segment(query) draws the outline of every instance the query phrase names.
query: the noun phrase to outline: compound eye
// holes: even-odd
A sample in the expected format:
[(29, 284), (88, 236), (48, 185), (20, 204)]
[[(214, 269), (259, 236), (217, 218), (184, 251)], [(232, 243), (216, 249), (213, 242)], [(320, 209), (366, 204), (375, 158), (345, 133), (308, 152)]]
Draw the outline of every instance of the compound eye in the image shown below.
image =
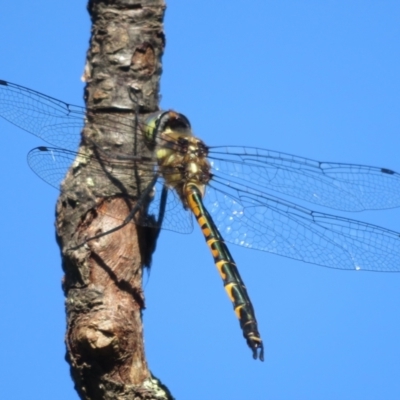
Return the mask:
[(191, 125), (187, 117), (184, 115), (180, 113), (178, 114), (180, 121), (181, 119), (181, 123), (185, 125), (187, 128), (191, 128)]
[(155, 142), (156, 138), (156, 137), (160, 131), (163, 123), (164, 124), (165, 124), (164, 120), (165, 120), (168, 113), (169, 112), (162, 111), (164, 112), (160, 112), (154, 113), (148, 117), (145, 121), (145, 135), (146, 139), (150, 142)]
[(191, 128), (190, 122), (189, 121), (187, 117), (182, 114), (179, 113), (174, 111), (170, 111), (167, 120), (166, 118), (165, 126), (169, 126), (172, 130), (186, 130)]

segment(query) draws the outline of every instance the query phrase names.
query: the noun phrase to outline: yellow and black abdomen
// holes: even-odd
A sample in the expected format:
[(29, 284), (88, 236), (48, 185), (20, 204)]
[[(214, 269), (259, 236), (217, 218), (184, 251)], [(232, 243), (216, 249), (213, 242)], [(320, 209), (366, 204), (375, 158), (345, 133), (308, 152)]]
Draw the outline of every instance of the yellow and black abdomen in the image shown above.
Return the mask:
[(239, 320), (242, 331), (248, 345), (252, 350), (254, 359), (259, 358), (262, 362), (264, 358), (264, 352), (262, 340), (258, 331), (256, 318), (253, 307), (245, 287), (235, 263), (222, 237), (207, 210), (203, 205), (201, 192), (195, 183), (189, 183), (185, 186), (184, 193), (187, 204), (195, 216), (213, 256), (215, 264), (223, 281), (224, 287), (229, 297), (233, 304), (234, 310)]

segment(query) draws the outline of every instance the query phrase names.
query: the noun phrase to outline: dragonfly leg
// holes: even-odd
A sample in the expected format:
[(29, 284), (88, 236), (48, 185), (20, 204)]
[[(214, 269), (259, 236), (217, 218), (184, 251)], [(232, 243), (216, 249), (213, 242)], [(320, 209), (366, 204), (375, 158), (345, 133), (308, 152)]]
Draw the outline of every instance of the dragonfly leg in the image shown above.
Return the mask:
[[(149, 197), (158, 178), (156, 174), (148, 186), (143, 192), (141, 197), (136, 203), (128, 215), (121, 224), (111, 229), (106, 231), (90, 237), (86, 239), (81, 243), (74, 247), (71, 247), (70, 250), (76, 250), (84, 245), (90, 241), (100, 238), (106, 235), (110, 234), (119, 230), (125, 226), (134, 219), (136, 214), (142, 207), (145, 201), (149, 201)], [(163, 213), (162, 216), (163, 218)]]

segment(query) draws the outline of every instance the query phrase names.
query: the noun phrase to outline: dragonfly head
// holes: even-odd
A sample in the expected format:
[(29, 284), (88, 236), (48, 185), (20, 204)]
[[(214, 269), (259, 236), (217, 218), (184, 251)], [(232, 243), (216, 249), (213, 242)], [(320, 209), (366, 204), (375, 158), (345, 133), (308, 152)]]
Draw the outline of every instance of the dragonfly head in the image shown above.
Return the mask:
[(150, 116), (145, 122), (145, 128), (144, 132), (146, 140), (149, 145), (154, 146), (159, 135), (162, 132), (168, 131), (177, 133), (181, 133), (187, 135), (191, 135), (191, 126), (189, 121), (187, 117), (175, 111), (170, 110), (166, 111), (159, 112)]

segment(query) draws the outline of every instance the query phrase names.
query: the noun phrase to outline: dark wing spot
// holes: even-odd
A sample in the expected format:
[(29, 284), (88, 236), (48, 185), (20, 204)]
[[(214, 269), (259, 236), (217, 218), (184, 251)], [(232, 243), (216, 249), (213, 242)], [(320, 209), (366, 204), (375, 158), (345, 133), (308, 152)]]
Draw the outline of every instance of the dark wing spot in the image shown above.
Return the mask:
[(391, 175), (395, 174), (395, 171), (389, 169), (383, 168), (381, 168), (381, 172), (384, 173)]

